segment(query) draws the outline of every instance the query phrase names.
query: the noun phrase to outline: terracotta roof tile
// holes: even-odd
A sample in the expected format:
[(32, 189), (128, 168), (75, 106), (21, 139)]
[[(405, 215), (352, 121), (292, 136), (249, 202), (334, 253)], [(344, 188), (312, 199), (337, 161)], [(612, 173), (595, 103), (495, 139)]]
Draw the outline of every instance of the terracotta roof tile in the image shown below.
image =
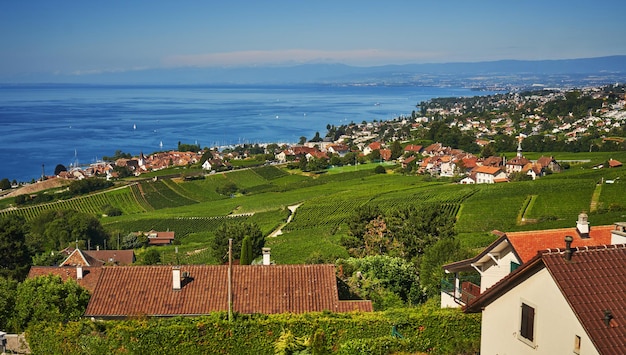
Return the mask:
[(502, 170), (498, 167), (486, 166), (478, 166), (472, 170), (474, 171), (472, 172), (478, 173), (482, 173), (487, 174), (494, 175), (500, 172)]
[[(186, 265), (181, 267), (181, 272), (189, 272), (189, 277), (180, 290), (174, 290), (172, 283), (172, 266), (104, 267), (101, 277), (88, 306), (85, 315), (99, 317), (125, 317), (131, 315), (167, 316), (182, 315), (196, 315), (227, 310), (227, 283), (228, 265)], [(274, 265), (272, 266), (233, 266), (233, 310), (242, 313), (283, 313), (288, 312), (299, 313), (328, 310), (336, 312), (356, 308), (364, 311), (371, 310), (371, 303), (367, 301), (346, 306), (338, 298), (335, 270), (333, 265)]]
[[(580, 248), (575, 250), (570, 261), (565, 260), (562, 253), (548, 253), (542, 256), (544, 263), (598, 350), (602, 354), (623, 354), (626, 349), (626, 251), (625, 245), (611, 245), (602, 247)], [(604, 321), (605, 310), (610, 311), (613, 317), (607, 326)]]
[(615, 225), (606, 225), (604, 226), (594, 226), (590, 228), (590, 233), (589, 238), (584, 239), (579, 236), (575, 228), (563, 228), (559, 229), (515, 232), (506, 233), (506, 235), (522, 262), (526, 262), (536, 255), (538, 251), (546, 249), (563, 248), (565, 247), (564, 237), (569, 235), (573, 237), (572, 247), (602, 245), (611, 244), (611, 232), (615, 229)]

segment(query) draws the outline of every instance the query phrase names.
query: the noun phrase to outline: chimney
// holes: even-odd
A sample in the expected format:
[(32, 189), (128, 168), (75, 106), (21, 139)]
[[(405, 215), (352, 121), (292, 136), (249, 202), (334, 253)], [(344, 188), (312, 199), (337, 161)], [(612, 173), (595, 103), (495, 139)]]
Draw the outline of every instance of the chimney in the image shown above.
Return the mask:
[(82, 265), (77, 265), (76, 270), (76, 276), (77, 280), (79, 280), (83, 279), (83, 272)]
[(264, 247), (263, 249), (262, 247), (263, 261), (263, 265), (270, 265), (271, 263), (270, 257), (271, 253), (271, 248), (268, 248)]
[(580, 213), (576, 224), (576, 230), (579, 235), (581, 238), (585, 239), (589, 238), (590, 227), (589, 226), (588, 219), (588, 215), (584, 213)]
[(565, 239), (566, 246), (565, 255), (565, 259), (568, 261), (570, 261), (572, 256), (573, 250), (572, 251), (571, 246), (573, 239), (573, 237), (571, 236), (566, 236)]
[(181, 288), (181, 273), (180, 266), (174, 266), (172, 269), (172, 276), (173, 286), (173, 290), (180, 290)]

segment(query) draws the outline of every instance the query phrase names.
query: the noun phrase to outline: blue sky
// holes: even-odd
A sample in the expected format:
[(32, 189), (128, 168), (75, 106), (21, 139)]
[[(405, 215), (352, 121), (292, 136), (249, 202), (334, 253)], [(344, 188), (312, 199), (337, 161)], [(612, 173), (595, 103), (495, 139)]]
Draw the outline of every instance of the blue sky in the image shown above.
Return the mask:
[(626, 54), (626, 0), (610, 0), (599, 2), (571, 0), (471, 1), (442, 0), (438, 1), (283, 1), (130, 1), (112, 0), (102, 1), (27, 0), (0, 2), (0, 79), (34, 73), (79, 74), (166, 67), (203, 66), (275, 65), (327, 62), (364, 66), (391, 64), (483, 61), (505, 59), (550, 59), (579, 58)]

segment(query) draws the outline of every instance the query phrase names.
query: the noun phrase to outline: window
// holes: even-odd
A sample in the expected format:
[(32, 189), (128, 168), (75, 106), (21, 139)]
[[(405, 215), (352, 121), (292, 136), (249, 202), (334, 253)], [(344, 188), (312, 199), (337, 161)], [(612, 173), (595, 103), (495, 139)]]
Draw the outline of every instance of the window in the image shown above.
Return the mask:
[(535, 310), (536, 309), (522, 302), (521, 309), (521, 313), (520, 336), (530, 342), (534, 344), (534, 328)]
[(516, 269), (521, 265), (513, 261), (511, 261), (510, 264), (510, 272), (512, 272), (516, 270)]
[(581, 337), (577, 335), (575, 335), (574, 344), (574, 353), (576, 354), (580, 354), (581, 342)]

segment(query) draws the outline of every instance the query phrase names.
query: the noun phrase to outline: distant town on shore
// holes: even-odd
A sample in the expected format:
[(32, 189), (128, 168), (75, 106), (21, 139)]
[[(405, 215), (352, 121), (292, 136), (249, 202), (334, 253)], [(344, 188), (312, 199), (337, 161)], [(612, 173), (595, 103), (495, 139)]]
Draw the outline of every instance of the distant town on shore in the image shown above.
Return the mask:
[[(103, 177), (115, 179), (174, 167), (200, 167), (206, 172), (227, 170), (239, 165), (232, 162), (250, 160), (263, 164), (290, 164), (305, 171), (318, 171), (328, 167), (373, 162), (396, 162), (404, 173), (429, 174), (433, 176), (454, 177), (465, 183), (500, 182), (515, 178), (535, 178), (561, 169), (554, 157), (548, 156), (534, 161), (524, 158), (522, 151), (543, 152), (617, 151), (625, 149), (626, 84), (564, 90), (548, 89), (461, 98), (438, 98), (419, 103), (413, 112), (390, 121), (354, 122), (340, 126), (328, 125), (324, 136), (318, 133), (312, 138), (301, 137), (299, 144), (245, 144), (227, 147), (202, 147), (194, 144), (179, 143), (177, 151), (158, 152), (136, 156), (118, 151), (112, 156), (87, 166), (69, 166), (57, 165), (53, 174), (41, 178), (83, 179), (90, 177)], [(506, 158), (503, 153), (515, 151), (517, 155)], [(14, 188), (21, 184), (14, 180), (8, 184)]]

